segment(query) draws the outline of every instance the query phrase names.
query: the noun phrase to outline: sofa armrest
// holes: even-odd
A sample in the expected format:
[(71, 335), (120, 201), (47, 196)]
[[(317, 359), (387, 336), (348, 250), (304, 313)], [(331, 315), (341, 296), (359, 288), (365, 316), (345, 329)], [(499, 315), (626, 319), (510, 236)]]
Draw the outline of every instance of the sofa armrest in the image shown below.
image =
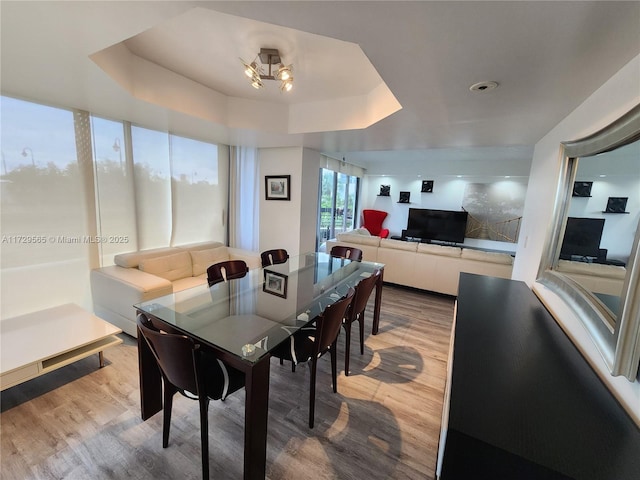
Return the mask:
[(109, 310), (135, 322), (135, 312), (132, 305), (148, 300), (172, 293), (173, 287), (170, 281), (152, 274), (141, 271), (135, 268), (126, 268), (115, 265), (92, 270), (90, 276), (92, 294), (94, 309), (99, 306), (103, 310)]

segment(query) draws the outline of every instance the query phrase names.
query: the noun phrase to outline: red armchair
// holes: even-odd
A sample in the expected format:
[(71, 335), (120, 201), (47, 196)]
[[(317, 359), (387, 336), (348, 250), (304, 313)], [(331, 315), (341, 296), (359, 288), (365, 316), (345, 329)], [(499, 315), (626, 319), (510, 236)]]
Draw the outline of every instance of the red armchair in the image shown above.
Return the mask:
[(387, 212), (376, 210), (366, 209), (362, 211), (363, 215), (363, 227), (369, 231), (371, 235), (378, 236), (382, 238), (387, 238), (389, 235), (389, 230), (382, 227), (382, 223), (387, 216)]

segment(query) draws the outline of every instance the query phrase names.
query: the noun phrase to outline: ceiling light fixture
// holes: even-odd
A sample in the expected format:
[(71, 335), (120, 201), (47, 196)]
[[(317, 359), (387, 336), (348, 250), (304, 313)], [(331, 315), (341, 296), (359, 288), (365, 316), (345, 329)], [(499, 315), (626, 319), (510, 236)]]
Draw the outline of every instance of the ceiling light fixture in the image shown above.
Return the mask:
[[(262, 80), (276, 80), (281, 82), (280, 90), (287, 93), (293, 89), (293, 65), (285, 65), (282, 61), (281, 55), (277, 49), (262, 48), (252, 63), (248, 63), (241, 59), (245, 69), (244, 73), (250, 80), (252, 86), (258, 90), (264, 87)], [(263, 65), (268, 66), (268, 73), (264, 74)], [(256, 61), (259, 57), (261, 66)], [(276, 66), (278, 70), (274, 72)]]

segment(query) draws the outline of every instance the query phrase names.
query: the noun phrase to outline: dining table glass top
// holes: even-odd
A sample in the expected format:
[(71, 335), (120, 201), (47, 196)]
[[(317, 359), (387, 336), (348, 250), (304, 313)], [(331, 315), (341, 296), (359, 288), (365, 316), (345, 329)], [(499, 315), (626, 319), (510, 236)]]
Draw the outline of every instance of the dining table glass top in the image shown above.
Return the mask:
[(368, 277), (377, 269), (384, 268), (383, 264), (371, 262), (356, 262), (331, 256), (325, 253), (316, 252), (290, 257), (287, 262), (249, 271), (245, 277), (222, 282), (209, 287), (205, 284), (134, 305), (139, 312), (156, 318), (195, 339), (226, 351), (250, 363), (255, 363), (298, 330), (310, 323), (329, 305), (342, 297), (361, 280)]

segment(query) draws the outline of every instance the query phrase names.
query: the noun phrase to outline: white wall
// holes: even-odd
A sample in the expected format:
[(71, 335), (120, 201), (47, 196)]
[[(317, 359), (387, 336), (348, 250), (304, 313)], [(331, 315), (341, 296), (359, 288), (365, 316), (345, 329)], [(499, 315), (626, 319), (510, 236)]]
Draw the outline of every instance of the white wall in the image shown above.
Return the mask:
[(316, 240), (316, 232), (318, 212), (318, 194), (320, 175), (320, 163), (322, 158), (319, 152), (305, 148), (302, 153), (302, 159), (303, 177), (301, 187), (301, 192), (303, 192), (300, 213), (300, 249), (298, 253), (310, 252), (315, 250)]
[[(320, 154), (314, 151), (297, 147), (285, 147), (281, 148), (259, 148), (260, 206), (259, 251), (278, 248), (285, 248), (291, 256), (315, 250), (315, 229), (316, 225)], [(290, 200), (265, 200), (265, 175), (291, 175), (290, 190)]]
[[(360, 210), (369, 208), (385, 211), (389, 214), (382, 225), (390, 230), (390, 235), (397, 236), (401, 235), (402, 230), (406, 228), (409, 208), (425, 208), (460, 211), (463, 205), (464, 194), (466, 186), (471, 183), (482, 183), (491, 184), (507, 192), (522, 196), (527, 187), (527, 177), (522, 176), (507, 178), (503, 175), (493, 176), (477, 174), (453, 175), (432, 175), (428, 176), (412, 174), (372, 175), (368, 174), (364, 177), (360, 207)], [(466, 238), (464, 244), (465, 245), (515, 252), (517, 244), (505, 242)], [(434, 180), (433, 193), (421, 193), (422, 180)], [(410, 204), (404, 204), (398, 203), (399, 191), (410, 191)], [(386, 197), (379, 196), (380, 185), (391, 185), (391, 197)], [(428, 170), (424, 165), (421, 161), (421, 167)], [(420, 167), (414, 165), (415, 170)]]

